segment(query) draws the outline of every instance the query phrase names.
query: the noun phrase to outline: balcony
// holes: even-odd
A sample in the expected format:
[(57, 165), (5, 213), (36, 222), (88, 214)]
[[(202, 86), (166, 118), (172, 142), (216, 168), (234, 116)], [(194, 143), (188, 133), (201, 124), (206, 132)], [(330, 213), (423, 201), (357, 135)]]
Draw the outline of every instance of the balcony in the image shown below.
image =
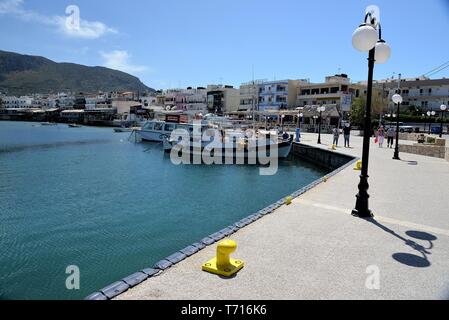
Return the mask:
[(297, 97), (298, 100), (311, 99), (339, 99), (343, 96), (344, 92), (340, 91), (336, 93), (314, 94), (310, 94), (306, 95), (299, 94)]

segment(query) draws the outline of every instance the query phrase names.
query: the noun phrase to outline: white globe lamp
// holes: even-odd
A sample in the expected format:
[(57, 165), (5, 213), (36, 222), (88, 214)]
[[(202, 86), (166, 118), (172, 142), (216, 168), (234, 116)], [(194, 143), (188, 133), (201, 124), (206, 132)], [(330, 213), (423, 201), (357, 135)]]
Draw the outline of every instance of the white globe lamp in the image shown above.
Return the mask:
[(403, 99), (401, 95), (397, 94), (395, 94), (394, 96), (393, 94), (392, 101), (396, 104), (401, 104), (403, 101)]
[(375, 59), (377, 64), (383, 64), (387, 62), (391, 55), (391, 49), (389, 45), (383, 40), (379, 40), (375, 46)]
[(363, 24), (355, 30), (352, 36), (352, 44), (355, 49), (362, 52), (366, 52), (369, 51), (375, 47), (378, 40), (378, 34), (375, 28), (369, 25)]

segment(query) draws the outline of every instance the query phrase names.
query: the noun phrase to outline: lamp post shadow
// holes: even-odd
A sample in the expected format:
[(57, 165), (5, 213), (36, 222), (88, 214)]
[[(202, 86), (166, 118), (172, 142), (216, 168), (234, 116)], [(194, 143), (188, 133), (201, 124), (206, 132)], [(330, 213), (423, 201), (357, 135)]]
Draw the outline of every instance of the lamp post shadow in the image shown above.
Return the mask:
[(407, 231), (406, 234), (408, 237), (420, 240), (429, 242), (429, 246), (425, 247), (419, 244), (413, 240), (405, 238), (398, 234), (394, 231), (383, 225), (377, 221), (373, 218), (364, 219), (386, 232), (390, 234), (404, 242), (404, 244), (410, 247), (421, 255), (417, 255), (408, 253), (394, 253), (392, 256), (393, 259), (402, 264), (411, 267), (419, 268), (423, 268), (430, 267), (431, 263), (427, 257), (432, 254), (430, 251), (433, 247), (433, 241), (437, 240), (437, 237), (429, 233), (424, 232), (420, 231)]

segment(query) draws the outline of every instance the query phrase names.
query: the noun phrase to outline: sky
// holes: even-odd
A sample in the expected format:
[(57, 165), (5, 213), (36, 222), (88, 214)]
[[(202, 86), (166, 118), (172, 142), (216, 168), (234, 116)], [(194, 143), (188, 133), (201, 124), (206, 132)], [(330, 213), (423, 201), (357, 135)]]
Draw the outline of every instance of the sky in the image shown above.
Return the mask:
[[(380, 0), (374, 1), (348, 0), (307, 0), (229, 0), (225, 1), (213, 0), (130, 0), (126, 1), (110, 0), (0, 0), (0, 50), (43, 56), (58, 62), (69, 62), (93, 66), (104, 66), (134, 74), (147, 85), (156, 89), (205, 86), (209, 84), (227, 84), (236, 86), (254, 79), (278, 80), (285, 79), (309, 79), (313, 82), (323, 82), (325, 76), (344, 72), (354, 81), (367, 81), (367, 55), (352, 48), (352, 34), (363, 20), (365, 9), (369, 4), (379, 6), (383, 37), (392, 47), (392, 55), (388, 63), (375, 67), (375, 79), (385, 79), (401, 73), (403, 77), (417, 77), (449, 61), (449, 0)], [(449, 67), (431, 78), (449, 77)], [(72, 19), (79, 7), (79, 25)]]

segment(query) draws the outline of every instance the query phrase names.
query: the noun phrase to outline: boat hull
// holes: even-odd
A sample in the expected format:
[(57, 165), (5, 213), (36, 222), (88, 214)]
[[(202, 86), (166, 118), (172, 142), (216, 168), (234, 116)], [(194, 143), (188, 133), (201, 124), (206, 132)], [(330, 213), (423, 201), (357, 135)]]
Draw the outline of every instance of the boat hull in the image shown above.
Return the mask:
[[(232, 148), (223, 148), (221, 152), (215, 159), (221, 159), (223, 163), (227, 163), (258, 164), (260, 163), (259, 154), (258, 155), (259, 150), (257, 147), (252, 149), (234, 147)], [(194, 158), (203, 159), (203, 155), (207, 154), (214, 158), (214, 150), (204, 150), (204, 147), (196, 147), (190, 146), (190, 148), (183, 148), (178, 151), (178, 157), (185, 156), (191, 160)], [(279, 159), (284, 159), (288, 157), (291, 151), (292, 147), (291, 141), (285, 141), (277, 144), (277, 152), (274, 156)], [(177, 146), (164, 140), (164, 151), (167, 153), (171, 153), (174, 147)], [(266, 159), (271, 156), (271, 149), (269, 144), (267, 146), (264, 154)]]
[(141, 130), (137, 132), (137, 133), (143, 141), (158, 142), (163, 142), (165, 138), (169, 135), (170, 135), (170, 132), (160, 131), (145, 130)]

